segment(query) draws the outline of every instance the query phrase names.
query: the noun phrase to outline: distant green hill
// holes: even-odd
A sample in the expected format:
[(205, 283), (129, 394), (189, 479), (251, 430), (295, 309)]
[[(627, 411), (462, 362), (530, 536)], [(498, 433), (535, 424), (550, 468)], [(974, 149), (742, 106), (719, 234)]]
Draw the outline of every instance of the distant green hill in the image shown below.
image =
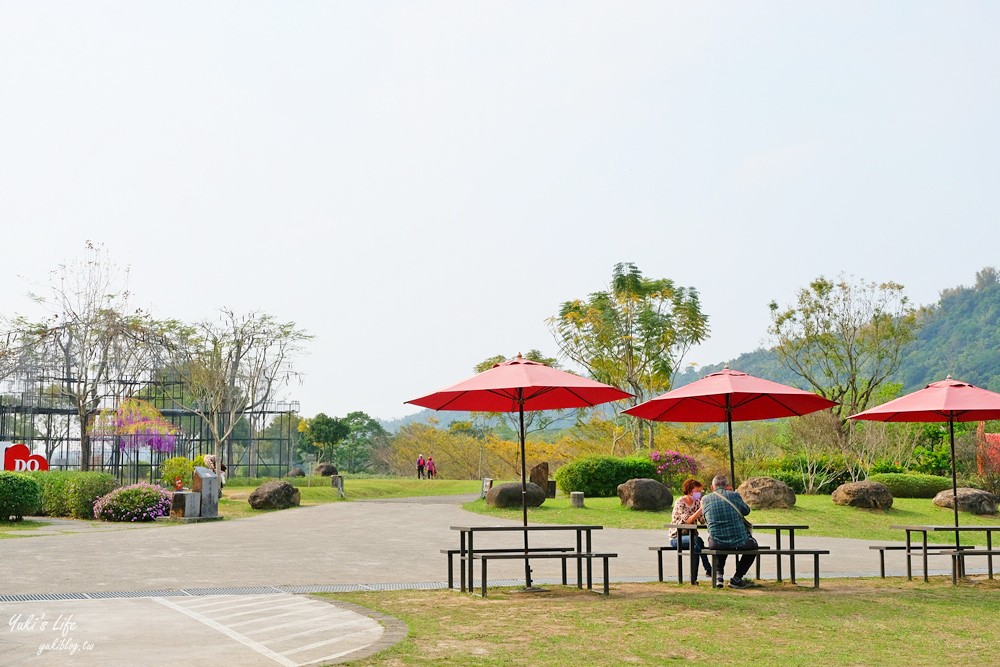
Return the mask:
[[(949, 376), (1000, 393), (1000, 276), (995, 268), (989, 267), (977, 272), (975, 285), (971, 287), (962, 286), (943, 290), (937, 304), (922, 308), (920, 314), (921, 326), (914, 341), (908, 346), (900, 369), (892, 381), (901, 382), (908, 392)], [(803, 380), (781, 363), (772, 349), (762, 349), (745, 353), (727, 362), (687, 370), (675, 379), (674, 387), (684, 386), (708, 374), (722, 369), (726, 363), (734, 369), (801, 388), (808, 388)]]

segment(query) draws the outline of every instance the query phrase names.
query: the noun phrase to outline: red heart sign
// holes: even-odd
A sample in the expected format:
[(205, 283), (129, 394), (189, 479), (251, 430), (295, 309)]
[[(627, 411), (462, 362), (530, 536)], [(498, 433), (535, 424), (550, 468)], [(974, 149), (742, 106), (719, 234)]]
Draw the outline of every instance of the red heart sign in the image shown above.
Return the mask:
[(27, 471), (48, 470), (49, 466), (47, 461), (43, 456), (37, 455), (32, 455), (29, 448), (23, 444), (16, 444), (7, 447), (4, 453), (3, 467), (5, 470), (18, 471)]

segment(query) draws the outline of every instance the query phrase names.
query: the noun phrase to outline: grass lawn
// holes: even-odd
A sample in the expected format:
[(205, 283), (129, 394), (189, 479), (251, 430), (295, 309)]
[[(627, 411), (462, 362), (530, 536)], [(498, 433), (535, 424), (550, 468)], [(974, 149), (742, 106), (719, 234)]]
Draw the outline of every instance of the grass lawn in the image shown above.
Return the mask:
[(612, 587), (610, 598), (558, 585), (545, 594), (520, 594), (494, 588), (486, 599), (450, 591), (397, 591), (328, 595), (394, 616), (407, 624), (410, 634), (399, 644), (371, 658), (349, 663), (355, 666), (483, 665), (597, 666), (685, 664), (890, 665), (995, 664), (1000, 633), (1000, 615), (996, 614), (1000, 583), (984, 581), (952, 588), (950, 579), (936, 578), (930, 584), (882, 579), (824, 581), (820, 590), (769, 583), (759, 589), (739, 591), (661, 584), (621, 584)]
[(30, 520), (22, 520), (15, 522), (0, 522), (0, 539), (23, 537), (31, 537), (30, 531), (48, 525), (43, 522)]
[[(371, 499), (455, 495), (478, 493), (482, 487), (479, 480), (429, 480), (390, 478), (360, 478), (354, 479), (347, 477), (344, 482), (346, 501)], [(248, 505), (247, 498), (260, 481), (255, 479), (253, 485), (240, 486), (241, 479), (237, 478), (226, 485), (219, 503), (219, 513), (227, 519), (233, 519), (259, 515), (266, 510), (254, 510)], [(329, 478), (291, 478), (300, 492), (302, 506), (312, 506), (335, 502), (344, 502), (338, 491), (331, 486)]]
[[(835, 505), (827, 495), (798, 495), (796, 507), (788, 510), (754, 510), (748, 518), (755, 523), (776, 523), (808, 525), (810, 529), (801, 535), (854, 538), (875, 541), (903, 541), (906, 537), (903, 531), (889, 529), (890, 525), (910, 524), (927, 525), (952, 525), (953, 511), (934, 506), (930, 499), (895, 499), (892, 508), (884, 511), (859, 509)], [(529, 508), (529, 521), (541, 523), (594, 524), (608, 527), (658, 529), (670, 521), (670, 512), (643, 512), (622, 508), (618, 498), (586, 498), (584, 510), (571, 508), (567, 497), (561, 495), (554, 499), (547, 499), (540, 508)], [(521, 508), (502, 510), (488, 507), (482, 499), (462, 505), (465, 509), (485, 515), (521, 520)], [(1000, 516), (978, 516), (961, 511), (960, 520), (961, 525), (1000, 525)], [(985, 534), (962, 534), (962, 544), (986, 545)], [(929, 534), (929, 542), (945, 543), (954, 539), (954, 534), (942, 533), (937, 535)]]

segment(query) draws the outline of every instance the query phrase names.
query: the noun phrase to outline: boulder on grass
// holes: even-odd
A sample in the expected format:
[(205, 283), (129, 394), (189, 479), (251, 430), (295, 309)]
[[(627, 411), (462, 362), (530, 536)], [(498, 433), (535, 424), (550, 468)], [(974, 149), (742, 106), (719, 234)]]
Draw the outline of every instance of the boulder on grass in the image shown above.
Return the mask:
[(306, 472), (300, 467), (294, 467), (289, 470), (286, 476), (289, 477), (304, 477)]
[(842, 484), (832, 493), (832, 500), (835, 504), (870, 509), (889, 509), (893, 503), (893, 498), (889, 488), (880, 483), (871, 481), (859, 481)]
[(738, 486), (737, 491), (751, 509), (790, 509), (796, 504), (796, 497), (794, 491), (783, 481), (769, 477), (753, 477), (747, 479)]
[(617, 492), (623, 506), (631, 509), (645, 511), (661, 511), (670, 509), (674, 500), (668, 487), (656, 480), (644, 478), (630, 479), (617, 487)]
[[(499, 508), (518, 508), (522, 506), (521, 483), (511, 482), (492, 486), (486, 496), (487, 505)], [(530, 482), (526, 486), (526, 499), (528, 507), (539, 507), (545, 502), (546, 494), (542, 487)]]
[[(958, 510), (980, 515), (989, 514), (997, 514), (1000, 497), (983, 490), (960, 486), (957, 490)], [(949, 489), (939, 492), (932, 501), (935, 506), (946, 508), (953, 508), (953, 490)]]
[(329, 463), (320, 463), (315, 466), (314, 474), (318, 476), (327, 477), (339, 474), (338, 468), (334, 465)]
[(299, 490), (286, 481), (274, 480), (265, 483), (252, 491), (248, 498), (249, 504), (255, 509), (282, 509), (300, 506), (300, 494)]

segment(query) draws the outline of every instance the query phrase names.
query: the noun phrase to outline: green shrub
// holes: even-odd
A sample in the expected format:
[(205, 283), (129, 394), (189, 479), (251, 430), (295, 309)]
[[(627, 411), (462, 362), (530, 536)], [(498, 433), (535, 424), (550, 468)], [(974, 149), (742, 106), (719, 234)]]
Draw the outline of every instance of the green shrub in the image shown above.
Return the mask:
[(114, 490), (117, 484), (115, 479), (110, 473), (98, 472), (73, 472), (65, 488), (67, 499), (68, 515), (80, 519), (94, 519), (93, 508), (96, 500)]
[(41, 500), (40, 488), (38, 482), (29, 475), (7, 471), (1, 471), (0, 476), (0, 521), (4, 522), (21, 520), (25, 515), (30, 515), (38, 511)]
[(40, 513), (49, 516), (70, 516), (69, 497), (66, 488), (72, 476), (79, 473), (68, 471), (37, 471), (29, 473), (39, 485), (41, 494)]
[(581, 491), (588, 497), (612, 497), (617, 495), (617, 486), (631, 479), (644, 478), (660, 480), (655, 464), (648, 458), (639, 456), (623, 458), (605, 456), (584, 457), (562, 466), (555, 472), (555, 479), (560, 489), (567, 494), (574, 491)]
[(881, 460), (872, 465), (869, 471), (869, 475), (883, 473), (903, 473), (907, 472), (906, 468), (892, 461)]
[(951, 488), (952, 482), (950, 478), (941, 476), (912, 473), (880, 473), (869, 476), (868, 480), (884, 484), (896, 498), (932, 498), (940, 491)]
[(151, 485), (145, 482), (135, 484), (117, 489), (100, 498), (95, 502), (93, 510), (95, 518), (110, 521), (127, 522), (152, 521), (161, 516), (165, 516), (169, 513), (172, 497), (172, 493), (159, 486)]
[[(176, 478), (180, 476), (185, 487), (190, 487), (192, 479), (195, 462), (185, 457), (173, 457), (162, 462), (160, 466), (161, 479), (162, 483), (165, 488), (174, 488)], [(202, 465), (204, 465), (204, 460), (202, 456), (202, 461)]]

